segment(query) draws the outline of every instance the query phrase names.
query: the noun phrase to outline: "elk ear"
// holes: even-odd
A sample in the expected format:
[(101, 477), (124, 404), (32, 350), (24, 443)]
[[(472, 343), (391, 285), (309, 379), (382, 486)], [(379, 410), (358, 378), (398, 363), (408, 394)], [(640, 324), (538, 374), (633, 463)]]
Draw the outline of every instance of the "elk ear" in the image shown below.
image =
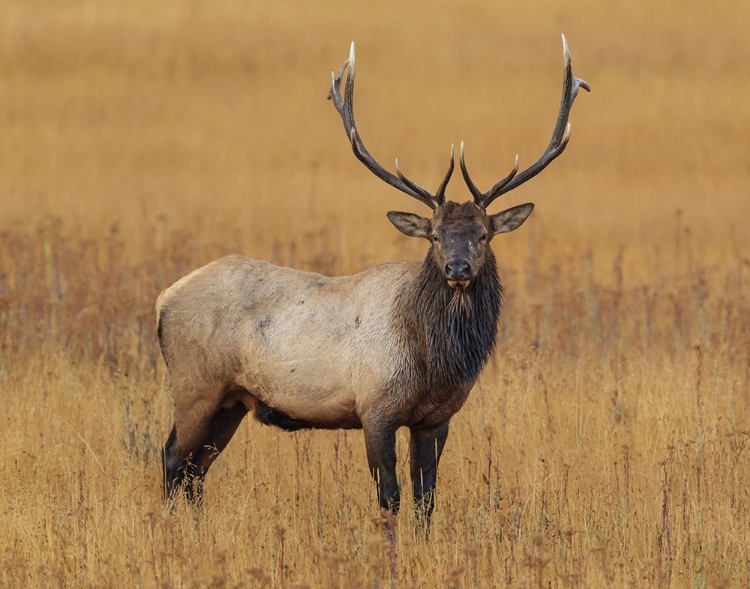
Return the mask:
[(492, 230), (492, 234), (495, 235), (512, 231), (521, 226), (529, 216), (533, 210), (534, 204), (528, 203), (513, 207), (490, 216)]
[(391, 211), (387, 213), (387, 217), (396, 228), (404, 234), (411, 237), (419, 237), (429, 239), (431, 232), (431, 220), (411, 213)]

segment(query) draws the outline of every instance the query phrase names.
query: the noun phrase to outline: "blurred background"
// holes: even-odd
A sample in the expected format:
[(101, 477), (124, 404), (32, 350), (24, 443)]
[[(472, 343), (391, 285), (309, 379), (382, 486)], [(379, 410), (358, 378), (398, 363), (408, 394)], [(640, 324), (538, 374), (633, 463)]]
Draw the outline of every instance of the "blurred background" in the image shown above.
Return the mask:
[[(0, 227), (32, 226), (47, 217), (60, 217), (68, 231), (87, 237), (104, 235), (115, 222), (126, 235), (129, 255), (142, 255), (138, 231), (189, 228), (199, 239), (215, 240), (251, 256), (268, 257), (274, 239), (281, 243), (329, 224), (347, 268), (424, 251), (394, 232), (384, 214), (393, 208), (419, 211), (420, 205), (374, 178), (352, 155), (337, 113), (326, 99), (331, 74), (347, 57), (350, 40), (356, 41), (358, 64), (356, 115), (363, 138), (375, 158), (391, 169), (396, 156), (411, 179), (434, 190), (444, 172), (450, 145), (465, 140), (469, 168), (480, 187), (487, 187), (508, 171), (518, 151), (522, 167), (535, 161), (546, 147), (557, 113), (562, 76), (561, 31), (569, 39), (575, 73), (589, 82), (594, 92), (580, 95), (572, 114), (573, 136), (567, 152), (539, 177), (494, 205), (493, 210), (531, 200), (537, 204), (532, 223), (523, 230), (540, 232), (551, 247), (580, 239), (598, 249), (661, 240), (679, 210), (702, 247), (720, 247), (748, 218), (750, 46), (746, 30), (750, 7), (736, 0), (641, 2), (577, 0), (572, 4), (541, 1), (527, 3), (422, 1), (406, 2), (180, 2), (174, 3), (73, 1), (62, 3), (31, 0), (0, 5)], [(468, 193), (458, 173), (447, 191), (451, 199), (466, 200)]]

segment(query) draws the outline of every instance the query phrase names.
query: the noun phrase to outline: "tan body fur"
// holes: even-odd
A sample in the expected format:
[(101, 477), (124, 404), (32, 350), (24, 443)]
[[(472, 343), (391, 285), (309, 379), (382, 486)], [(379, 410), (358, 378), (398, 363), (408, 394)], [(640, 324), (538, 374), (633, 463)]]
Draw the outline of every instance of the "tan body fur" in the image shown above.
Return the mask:
[[(400, 414), (403, 424), (414, 409), (403, 399), (384, 399), (384, 386), (404, 367), (404, 349), (393, 319), (396, 293), (419, 273), (420, 262), (384, 263), (352, 276), (332, 278), (273, 265), (269, 263), (240, 256), (227, 256), (195, 271), (165, 290), (156, 301), (157, 316), (164, 319), (160, 329), (175, 396), (175, 417), (179, 446), (189, 448), (205, 434), (205, 418), (219, 407), (233, 405), (237, 399), (252, 413), (262, 402), (293, 418), (323, 427), (359, 427), (369, 407), (387, 405)], [(178, 327), (168, 330), (167, 321)]]

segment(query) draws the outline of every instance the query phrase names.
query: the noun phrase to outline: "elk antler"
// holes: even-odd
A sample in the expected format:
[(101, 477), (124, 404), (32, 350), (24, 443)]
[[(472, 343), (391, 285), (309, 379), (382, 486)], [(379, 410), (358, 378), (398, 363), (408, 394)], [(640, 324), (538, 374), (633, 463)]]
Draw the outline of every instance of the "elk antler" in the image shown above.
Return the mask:
[[(375, 161), (364, 145), (355, 124), (353, 109), (353, 99), (355, 72), (355, 61), (354, 44), (352, 41), (349, 59), (343, 63), (336, 76), (332, 71), (332, 86), (327, 99), (331, 99), (342, 120), (347, 134), (351, 142), (354, 155), (372, 172), (383, 181), (425, 204), (433, 210), (445, 202), (445, 191), (454, 169), (454, 151), (451, 145), (450, 165), (447, 172), (436, 193), (432, 194), (409, 179), (403, 174), (396, 159), (396, 176), (388, 171)], [(343, 99), (340, 92), (341, 81), (343, 73), (348, 66)]]
[(540, 159), (528, 168), (517, 174), (518, 168), (518, 155), (516, 155), (515, 165), (509, 174), (484, 193), (479, 190), (470, 177), (465, 164), (463, 141), (460, 147), (460, 165), (463, 177), (477, 205), (485, 209), (498, 197), (516, 188), (538, 174), (563, 152), (570, 138), (571, 126), (568, 120), (572, 106), (580, 88), (590, 91), (588, 84), (583, 80), (574, 76), (572, 72), (571, 59), (566, 38), (562, 35), (564, 53), (565, 71), (560, 109), (550, 143)]

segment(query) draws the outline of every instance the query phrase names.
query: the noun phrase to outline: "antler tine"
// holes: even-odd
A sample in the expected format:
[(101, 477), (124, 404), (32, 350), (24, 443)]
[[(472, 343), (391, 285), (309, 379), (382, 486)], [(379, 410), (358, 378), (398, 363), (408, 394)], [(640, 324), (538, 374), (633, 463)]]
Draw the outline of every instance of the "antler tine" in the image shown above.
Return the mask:
[[(474, 198), (475, 203), (479, 206), (483, 206), (483, 200), (486, 193), (481, 192), (470, 177), (469, 173), (466, 167), (465, 160), (464, 143), (462, 140), (460, 148), (460, 163), (462, 174), (467, 185)], [(516, 174), (518, 170), (519, 158), (518, 153), (516, 156), (514, 166), (510, 173), (495, 184), (487, 193), (491, 193), (505, 186)]]
[[(451, 150), (449, 167), (434, 196), (431, 195), (435, 202), (438, 206), (444, 204), (445, 200), (445, 191), (454, 170), (454, 146), (451, 144)], [(398, 157), (395, 161), (396, 172), (398, 176), (406, 185), (415, 190), (424, 190), (417, 185), (403, 174), (400, 168)]]
[(435, 198), (439, 205), (444, 204), (445, 200), (445, 191), (453, 173), (454, 169), (454, 146), (452, 143), (451, 147), (449, 168), (448, 168), (447, 172), (437, 190), (435, 194)]
[(479, 198), (474, 191), (477, 187), (471, 183), (462, 160), (462, 171), (477, 204), (486, 208), (498, 197), (518, 187), (538, 174), (563, 152), (567, 145), (570, 137), (571, 125), (568, 120), (574, 102), (581, 87), (590, 93), (590, 87), (585, 81), (573, 75), (570, 54), (567, 41), (563, 33), (562, 38), (565, 65), (563, 87), (560, 108), (550, 143), (541, 157), (528, 168), (517, 174), (518, 156), (514, 168), (508, 176), (497, 183), (485, 193), (480, 193)]
[(399, 179), (412, 191), (420, 193), (424, 192), (429, 196), (431, 201), (433, 200), (434, 196), (416, 184), (414, 182), (404, 175), (400, 168), (399, 160), (396, 157), (395, 162), (396, 173)]
[[(436, 195), (432, 194), (409, 179), (402, 173), (396, 160), (397, 176), (388, 171), (373, 158), (366, 148), (356, 127), (353, 109), (353, 100), (355, 73), (355, 63), (354, 42), (351, 43), (349, 59), (343, 63), (336, 76), (332, 71), (332, 83), (328, 98), (333, 101), (334, 106), (341, 117), (354, 154), (373, 174), (390, 185), (420, 201), (434, 210), (444, 201), (444, 191), (453, 170), (453, 158), (448, 172)], [(344, 97), (341, 96), (340, 89), (343, 73), (349, 66), (344, 86)]]

